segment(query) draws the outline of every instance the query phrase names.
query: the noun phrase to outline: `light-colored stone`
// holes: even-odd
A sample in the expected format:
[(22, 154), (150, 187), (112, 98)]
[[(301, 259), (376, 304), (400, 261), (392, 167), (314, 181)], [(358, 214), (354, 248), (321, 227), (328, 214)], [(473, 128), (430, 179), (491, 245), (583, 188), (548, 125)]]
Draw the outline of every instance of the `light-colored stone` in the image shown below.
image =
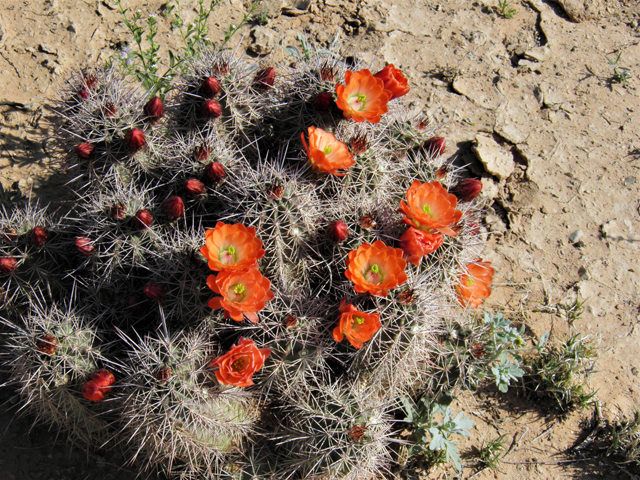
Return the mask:
[(569, 241), (574, 244), (580, 241), (584, 234), (585, 233), (581, 230), (576, 230), (569, 235)]
[(259, 55), (266, 55), (270, 53), (277, 44), (277, 35), (275, 31), (266, 27), (256, 27), (251, 33), (254, 41), (250, 47), (252, 51)]
[(542, 62), (550, 56), (551, 52), (550, 48), (547, 46), (540, 47), (536, 47), (529, 50), (525, 51), (524, 56), (526, 59), (537, 62)]
[(497, 198), (499, 194), (499, 187), (493, 179), (492, 177), (482, 177), (481, 180), (482, 184), (482, 188), (481, 195), (490, 200)]
[(491, 137), (485, 134), (478, 134), (475, 139), (475, 144), (472, 149), (478, 159), (484, 166), (486, 171), (501, 180), (505, 179), (510, 176), (515, 168), (515, 163), (512, 154), (506, 151)]
[(501, 101), (490, 79), (484, 78), (466, 78), (462, 76), (457, 76), (452, 83), (452, 87), (455, 92), (466, 97), (472, 102), (480, 107), (492, 110), (499, 108)]
[(602, 0), (554, 0), (560, 5), (571, 20), (579, 23), (585, 21), (598, 19), (604, 13), (605, 8)]

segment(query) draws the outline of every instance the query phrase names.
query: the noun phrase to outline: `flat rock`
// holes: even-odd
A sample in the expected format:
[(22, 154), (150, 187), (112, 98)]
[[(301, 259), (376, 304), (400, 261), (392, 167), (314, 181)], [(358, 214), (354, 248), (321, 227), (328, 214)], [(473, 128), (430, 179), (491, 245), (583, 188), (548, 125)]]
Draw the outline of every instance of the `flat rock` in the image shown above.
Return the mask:
[(277, 35), (274, 30), (264, 27), (257, 27), (251, 32), (254, 42), (249, 48), (258, 55), (265, 55), (270, 53), (277, 44)]
[(480, 162), (484, 165), (486, 171), (494, 176), (499, 180), (503, 180), (510, 176), (515, 168), (515, 163), (512, 154), (504, 150), (492, 137), (485, 134), (478, 134), (475, 139), (475, 145), (471, 148)]
[(640, 239), (633, 230), (633, 225), (631, 221), (627, 220), (611, 220), (601, 226), (601, 231), (603, 238), (610, 242), (619, 244), (634, 249), (638, 249), (640, 246)]
[(555, 0), (563, 9), (572, 21), (579, 23), (584, 21), (597, 19), (601, 17), (605, 10), (605, 7), (602, 0)]
[(490, 200), (493, 200), (499, 196), (499, 187), (494, 180), (490, 177), (481, 177), (482, 186), (481, 195)]
[(452, 83), (452, 87), (455, 92), (465, 97), (478, 106), (491, 110), (497, 109), (502, 104), (491, 81), (484, 78), (465, 78), (461, 76), (457, 76)]

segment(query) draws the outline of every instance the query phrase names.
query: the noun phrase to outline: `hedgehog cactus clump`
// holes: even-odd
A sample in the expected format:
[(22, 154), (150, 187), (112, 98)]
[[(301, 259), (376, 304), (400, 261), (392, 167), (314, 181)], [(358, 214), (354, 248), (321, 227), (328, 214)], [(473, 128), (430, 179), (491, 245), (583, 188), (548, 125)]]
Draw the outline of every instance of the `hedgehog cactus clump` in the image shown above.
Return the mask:
[[(481, 184), (460, 180), (460, 171), (443, 157), (445, 145), (420, 111), (410, 111), (403, 100), (411, 85), (397, 67), (347, 63), (334, 54), (306, 46), (305, 52), (279, 63), (272, 56), (257, 64), (209, 46), (186, 60), (183, 74), (164, 91), (140, 86), (114, 68), (86, 70), (72, 77), (57, 103), (58, 133), (78, 197), (75, 208), (56, 218), (33, 206), (0, 213), (0, 288), (5, 300), (0, 312), (11, 329), (5, 357), (23, 399), (39, 418), (66, 428), (74, 439), (92, 446), (114, 446), (142, 469), (155, 469), (189, 478), (375, 479), (391, 472), (397, 454), (394, 445), (402, 428), (396, 417), (399, 398), (421, 392), (438, 373), (445, 319), (464, 314), (460, 306), (478, 307), (489, 294), (493, 269), (480, 259), (485, 238), (476, 216), (483, 205), (476, 200)], [(32, 300), (36, 290), (47, 308)]]

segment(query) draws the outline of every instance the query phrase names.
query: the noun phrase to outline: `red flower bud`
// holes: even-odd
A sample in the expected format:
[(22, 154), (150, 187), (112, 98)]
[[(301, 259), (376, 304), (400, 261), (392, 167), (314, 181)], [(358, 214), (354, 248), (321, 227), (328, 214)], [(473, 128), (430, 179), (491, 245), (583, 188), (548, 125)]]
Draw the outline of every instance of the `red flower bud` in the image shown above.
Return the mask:
[(267, 68), (263, 69), (258, 72), (255, 77), (255, 83), (258, 88), (265, 89), (269, 88), (274, 86), (275, 80), (275, 74), (276, 76), (275, 70), (272, 66)]
[(162, 384), (166, 383), (173, 375), (173, 373), (170, 367), (165, 367), (158, 371), (158, 372), (155, 377), (157, 381), (158, 381)]
[(298, 323), (298, 318), (294, 315), (288, 315), (285, 319), (285, 324), (286, 328), (291, 329), (296, 327)]
[(282, 197), (283, 191), (284, 190), (282, 186), (276, 183), (271, 183), (267, 188), (267, 193), (270, 199), (278, 199)]
[(127, 132), (124, 138), (124, 142), (127, 148), (130, 152), (134, 153), (142, 149), (146, 146), (146, 140), (144, 132), (140, 129), (136, 128), (130, 128)]
[(366, 431), (366, 426), (355, 424), (348, 432), (349, 435), (354, 441), (359, 442), (364, 439)]
[(110, 208), (110, 214), (113, 219), (120, 220), (124, 218), (127, 210), (126, 206), (122, 204), (118, 204), (111, 207)]
[(202, 195), (205, 191), (205, 185), (201, 181), (192, 178), (185, 181), (183, 188), (187, 194), (193, 196), (197, 196)]
[(106, 392), (112, 389), (108, 388), (104, 388), (98, 385), (94, 380), (90, 380), (83, 385), (82, 390), (83, 397), (87, 400), (95, 402), (99, 402), (103, 400)]
[(0, 233), (0, 240), (1, 240), (8, 243), (10, 242), (14, 242), (18, 239), (18, 235), (15, 229), (6, 228), (1, 232)]
[(95, 248), (89, 239), (85, 237), (78, 237), (75, 241), (75, 245), (80, 253), (86, 256), (92, 256), (94, 252)]
[(483, 186), (480, 180), (468, 178), (469, 179), (464, 179), (459, 182), (453, 187), (451, 188), (450, 193), (452, 193), (457, 197), (460, 202), (467, 202), (471, 201), (476, 198), (481, 191)]
[(221, 84), (216, 77), (210, 76), (205, 79), (202, 83), (200, 87), (200, 92), (202, 96), (209, 97), (214, 97), (220, 92), (221, 88)]
[(109, 387), (115, 383), (115, 376), (111, 372), (106, 369), (102, 369), (98, 371), (91, 374), (91, 380), (95, 382), (98, 386), (104, 388)]
[(43, 246), (48, 237), (48, 234), (45, 228), (37, 226), (32, 229), (29, 234), (29, 240), (32, 245)]
[(444, 164), (434, 172), (435, 177), (438, 179), (442, 179), (445, 177), (449, 170), (448, 164)]
[(148, 101), (144, 107), (144, 112), (148, 119), (154, 122), (160, 119), (164, 114), (163, 102), (159, 97), (155, 96)]
[(11, 274), (16, 270), (17, 266), (17, 262), (15, 258), (9, 256), (5, 256), (0, 258), (0, 273)]
[(213, 100), (207, 100), (203, 103), (201, 111), (204, 117), (211, 120), (218, 118), (222, 115), (222, 107), (217, 101), (212, 99)]
[(446, 147), (446, 140), (442, 137), (434, 137), (424, 142), (423, 148), (429, 155), (436, 156), (443, 155), (445, 151)]
[(209, 159), (210, 154), (210, 150), (204, 145), (200, 145), (202, 146), (197, 147), (194, 152), (194, 158), (196, 161), (203, 162)]
[(164, 213), (171, 222), (183, 215), (184, 211), (184, 204), (183, 199), (177, 196), (174, 196), (167, 199), (163, 204), (162, 209)]
[(212, 182), (216, 183), (222, 179), (226, 174), (225, 170), (222, 164), (218, 162), (211, 162), (205, 167), (204, 172), (205, 177)]
[(113, 103), (110, 102), (105, 105), (104, 111), (104, 115), (107, 117), (115, 117), (118, 111), (116, 107)]
[(327, 92), (320, 92), (313, 100), (313, 104), (315, 109), (321, 112), (325, 112), (329, 111), (332, 107), (333, 103), (333, 99), (331, 94)]
[(86, 142), (78, 145), (75, 150), (76, 150), (76, 155), (80, 158), (85, 159), (89, 159), (91, 156), (94, 149), (94, 146), (90, 143)]
[(88, 76), (84, 77), (83, 82), (84, 87), (88, 90), (92, 90), (96, 88), (97, 86), (98, 81), (95, 77), (91, 75), (86, 75)]
[(322, 66), (320, 70), (320, 77), (322, 81), (334, 82), (335, 80), (335, 73), (332, 67), (328, 66)]
[(148, 210), (140, 209), (132, 219), (134, 224), (138, 229), (142, 230), (149, 227), (154, 223), (154, 219), (151, 213)]
[(225, 76), (228, 72), (228, 64), (225, 62), (220, 62), (216, 64), (215, 63), (213, 70), (215, 75), (221, 76)]
[(39, 351), (48, 355), (53, 355), (57, 348), (58, 342), (57, 338), (50, 334), (46, 334), (38, 341), (36, 346)]
[(348, 227), (344, 222), (340, 221), (334, 221), (329, 224), (328, 230), (328, 234), (331, 239), (335, 242), (341, 242), (347, 239), (349, 235), (349, 231)]
[(376, 221), (373, 215), (371, 214), (365, 214), (359, 218), (360, 223), (362, 228), (366, 229), (370, 229), (376, 226)]
[(88, 91), (84, 89), (80, 89), (77, 93), (77, 94), (80, 98), (84, 100), (88, 99), (90, 94), (89, 93)]
[(355, 136), (351, 138), (349, 143), (352, 153), (357, 155), (365, 153), (368, 149), (368, 145), (367, 138), (365, 132)]
[(468, 226), (469, 228), (469, 233), (472, 235), (477, 235), (479, 232), (479, 225), (475, 222), (469, 222)]
[(419, 121), (418, 122), (416, 126), (416, 127), (418, 131), (424, 131), (430, 123), (431, 122), (427, 119), (423, 119)]
[(165, 292), (163, 286), (159, 284), (150, 282), (150, 283), (146, 284), (144, 288), (144, 294), (148, 299), (156, 301), (160, 301), (164, 296)]

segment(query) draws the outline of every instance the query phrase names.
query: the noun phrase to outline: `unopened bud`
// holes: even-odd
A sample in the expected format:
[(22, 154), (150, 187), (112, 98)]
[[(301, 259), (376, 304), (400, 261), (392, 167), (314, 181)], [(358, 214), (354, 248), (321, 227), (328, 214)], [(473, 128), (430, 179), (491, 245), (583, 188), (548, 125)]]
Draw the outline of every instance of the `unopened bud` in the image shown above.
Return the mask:
[(57, 338), (50, 334), (45, 334), (42, 338), (38, 340), (36, 347), (41, 352), (48, 355), (53, 355), (58, 346), (58, 342)]
[(118, 111), (116, 106), (112, 103), (110, 102), (105, 105), (104, 110), (104, 115), (107, 117), (111, 118), (116, 116)]
[(83, 82), (84, 87), (88, 90), (94, 90), (97, 86), (98, 81), (97, 80), (95, 76), (91, 75), (86, 75), (88, 76), (84, 77)]
[(362, 228), (366, 229), (370, 229), (376, 225), (376, 222), (374, 216), (370, 214), (365, 214), (359, 218), (360, 224)]
[(189, 195), (194, 196), (198, 196), (202, 195), (205, 191), (205, 185), (199, 180), (191, 178), (186, 180), (183, 186), (185, 192)]
[(76, 146), (76, 155), (80, 158), (85, 159), (89, 159), (93, 153), (94, 147), (91, 143), (86, 142), (80, 144)]
[(150, 282), (150, 283), (146, 284), (144, 288), (144, 294), (148, 299), (156, 301), (160, 301), (164, 296), (165, 292), (163, 286), (159, 284)]
[(225, 177), (226, 173), (223, 165), (218, 162), (211, 162), (205, 167), (204, 172), (205, 177), (212, 182), (215, 183), (219, 182), (221, 179)]
[(255, 79), (255, 83), (258, 88), (266, 89), (274, 86), (276, 73), (274, 67), (269, 67), (259, 71), (256, 75)]
[(435, 177), (438, 179), (442, 179), (445, 177), (449, 170), (449, 166), (446, 164), (444, 164), (434, 172)]
[(366, 431), (366, 426), (358, 425), (356, 424), (350, 429), (348, 433), (351, 438), (355, 441), (358, 442), (364, 439), (364, 438)]
[(415, 302), (415, 297), (414, 290), (410, 289), (402, 292), (398, 295), (398, 302), (405, 305), (410, 305)]
[(170, 367), (165, 367), (158, 371), (158, 372), (155, 377), (157, 381), (161, 383), (162, 384), (166, 383), (173, 375), (173, 373)]
[(270, 199), (278, 199), (282, 197), (283, 193), (284, 190), (282, 186), (276, 183), (271, 183), (267, 188), (267, 193)]
[(48, 233), (45, 228), (37, 226), (32, 229), (29, 233), (29, 240), (32, 245), (40, 246), (44, 245), (48, 237)]
[(210, 76), (205, 79), (202, 83), (200, 87), (200, 91), (201, 95), (205, 96), (210, 98), (216, 96), (220, 92), (221, 88), (221, 84), (216, 77)]
[(14, 272), (17, 268), (17, 261), (14, 257), (6, 256), (0, 258), (0, 273), (10, 274)]
[(328, 230), (328, 234), (331, 239), (335, 242), (341, 242), (347, 239), (349, 235), (349, 231), (348, 227), (344, 222), (340, 221), (334, 221), (329, 224)]
[(146, 140), (144, 132), (140, 129), (136, 128), (130, 128), (127, 132), (124, 138), (124, 142), (126, 147), (130, 152), (134, 153), (144, 148), (146, 144)]
[(436, 156), (443, 155), (445, 151), (446, 147), (446, 142), (445, 138), (441, 137), (434, 137), (424, 142), (423, 148), (428, 154), (432, 156)]
[(212, 100), (206, 100), (203, 104), (201, 109), (202, 115), (208, 119), (212, 120), (217, 118), (222, 115), (222, 108), (220, 104), (215, 100), (211, 99)]
[(102, 369), (98, 371), (91, 374), (91, 379), (100, 387), (104, 388), (109, 387), (115, 383), (115, 377), (108, 369)]
[(164, 114), (164, 109), (162, 100), (158, 97), (154, 96), (147, 102), (143, 109), (146, 116), (153, 122), (158, 121)]
[(78, 237), (75, 241), (75, 245), (80, 253), (86, 256), (91, 256), (94, 254), (95, 248), (89, 239), (85, 237)]
[(285, 319), (285, 324), (286, 328), (291, 329), (296, 327), (298, 323), (298, 318), (294, 315), (288, 315)]
[(184, 204), (183, 199), (177, 196), (174, 196), (169, 198), (163, 203), (162, 208), (163, 212), (171, 222), (176, 219), (183, 215), (184, 211)]
[(205, 146), (206, 145), (201, 145), (194, 150), (194, 158), (196, 161), (203, 162), (208, 160), (210, 155), (210, 149)]
[(153, 224), (154, 220), (153, 215), (148, 211), (143, 209), (138, 211), (132, 219), (134, 224), (138, 229), (142, 230), (149, 227)]
[(116, 220), (120, 220), (124, 218), (127, 210), (126, 206), (122, 204), (116, 204), (118, 205), (111, 206), (110, 209), (110, 214), (112, 218)]
[(225, 76), (228, 72), (228, 64), (225, 62), (221, 61), (214, 65), (214, 66), (213, 70), (215, 75), (220, 76)]
[(453, 187), (451, 188), (450, 192), (454, 194), (460, 202), (467, 202), (471, 201), (476, 198), (481, 191), (483, 186), (481, 181), (477, 179), (467, 178), (469, 179), (464, 179), (459, 182)]
[(77, 94), (80, 98), (84, 100), (88, 99), (90, 95), (88, 91), (84, 89), (80, 89), (77, 93)]
[(351, 138), (350, 142), (349, 142), (352, 153), (357, 155), (365, 153), (368, 149), (368, 145), (367, 138), (365, 133), (361, 133)]
[(322, 81), (334, 82), (335, 80), (335, 73), (332, 67), (328, 66), (322, 66), (320, 70), (320, 77)]
[(328, 92), (322, 92), (314, 97), (313, 102), (314, 107), (317, 111), (324, 112), (331, 110), (333, 104), (333, 100), (332, 95)]

